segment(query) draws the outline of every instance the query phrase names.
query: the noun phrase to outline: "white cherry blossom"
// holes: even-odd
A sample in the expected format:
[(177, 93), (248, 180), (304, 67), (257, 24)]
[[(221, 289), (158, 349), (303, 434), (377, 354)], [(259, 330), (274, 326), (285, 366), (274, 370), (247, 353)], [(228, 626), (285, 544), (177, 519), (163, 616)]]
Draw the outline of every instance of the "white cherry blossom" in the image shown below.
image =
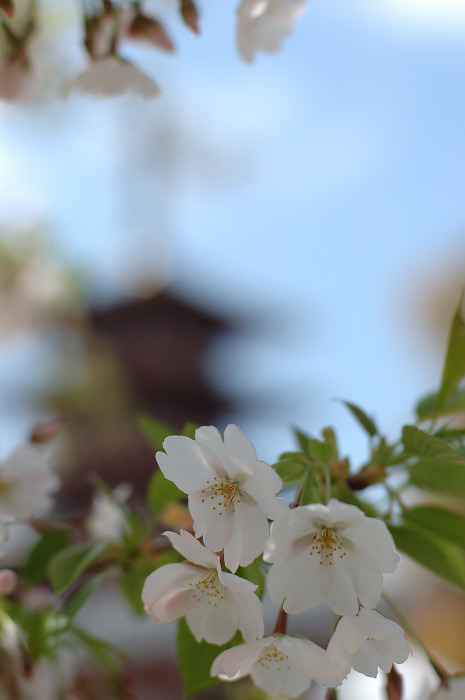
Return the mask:
[(53, 471), (42, 450), (32, 446), (28, 445), (17, 448), (7, 459), (0, 463), (0, 518), (24, 519), (45, 513), (51, 508), (53, 501), (52, 496), (59, 487), (60, 481), (57, 475)]
[(314, 643), (304, 638), (288, 635), (271, 635), (258, 640), (233, 647), (221, 653), (213, 663), (210, 674), (226, 681), (234, 681), (250, 674), (254, 684), (271, 694), (283, 693), (287, 697), (298, 697), (309, 688), (312, 680), (323, 682), (327, 681), (328, 669), (327, 652)]
[(268, 589), (272, 600), (279, 604), (283, 603), (284, 610), (290, 613), (297, 613), (326, 601), (333, 611), (342, 615), (354, 615), (358, 611), (359, 602), (368, 607), (373, 607), (380, 596), (383, 582), (383, 573), (392, 572), (396, 569), (399, 559), (391, 536), (384, 523), (377, 519), (368, 517), (357, 507), (331, 499), (327, 505), (316, 504), (290, 509), (274, 523), (271, 537), (266, 546), (265, 560), (273, 564), (268, 575)]
[(165, 439), (163, 446), (166, 452), (158, 452), (156, 456), (163, 474), (189, 496), (189, 507), (194, 523), (196, 537), (202, 537), (206, 546), (216, 552), (224, 549), (224, 559), (227, 568), (235, 572), (239, 566), (246, 566), (263, 552), (264, 545), (269, 535), (268, 519), (274, 519), (288, 508), (284, 500), (276, 497), (276, 493), (282, 488), (282, 481), (269, 464), (257, 460), (254, 447), (236, 425), (228, 425), (225, 431), (223, 440), (218, 430), (212, 426), (196, 429), (195, 440), (182, 436), (171, 436)]
[(243, 0), (238, 10), (238, 17), (236, 37), (239, 55), (246, 63), (252, 63), (254, 59), (254, 52), (259, 51), (274, 53), (280, 50), (281, 41), (292, 32), (294, 23), (304, 11), (306, 6), (306, 0)]
[(352, 668), (368, 677), (376, 677), (378, 673), (378, 668), (388, 673), (394, 663), (404, 663), (410, 654), (410, 648), (405, 640), (402, 628), (392, 621), (385, 618), (375, 610), (361, 607), (357, 616), (343, 616), (339, 621), (328, 646), (328, 652), (331, 681), (335, 684), (341, 683), (348, 674)]
[(180, 534), (165, 532), (172, 544), (188, 561), (181, 563), (168, 564), (161, 567), (148, 576), (143, 587), (142, 596), (146, 611), (156, 622), (166, 622), (175, 620), (185, 616), (190, 629), (197, 641), (205, 640), (217, 644), (223, 644), (233, 637), (236, 631), (240, 630), (245, 640), (254, 640), (263, 636), (264, 630), (262, 603), (254, 592), (258, 586), (240, 577), (222, 570), (219, 556), (205, 547), (188, 532), (181, 530)]
[(121, 542), (124, 533), (128, 531), (129, 525), (122, 506), (130, 496), (132, 492), (132, 488), (130, 484), (126, 483), (121, 483), (112, 491), (111, 496), (103, 492), (98, 492), (93, 495), (91, 511), (86, 522), (86, 529), (92, 539), (99, 541), (104, 540), (112, 542)]
[(147, 98), (153, 98), (160, 94), (160, 89), (152, 79), (129, 62), (116, 55), (110, 55), (93, 60), (84, 71), (63, 85), (60, 92), (62, 98), (67, 98), (72, 92), (76, 92), (98, 96), (114, 96), (129, 92)]

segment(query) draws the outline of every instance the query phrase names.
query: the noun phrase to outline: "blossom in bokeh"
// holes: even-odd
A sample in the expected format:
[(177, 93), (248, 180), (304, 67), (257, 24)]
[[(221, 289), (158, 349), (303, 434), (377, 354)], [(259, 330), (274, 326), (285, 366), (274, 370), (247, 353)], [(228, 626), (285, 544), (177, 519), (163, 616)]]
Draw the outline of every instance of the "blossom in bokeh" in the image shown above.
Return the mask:
[(236, 425), (228, 425), (223, 438), (214, 426), (197, 428), (194, 440), (184, 436), (171, 436), (165, 439), (163, 446), (166, 452), (157, 452), (157, 460), (163, 474), (189, 496), (189, 506), (194, 522), (194, 529), (197, 537), (203, 537), (206, 546), (216, 552), (224, 549), (224, 559), (227, 568), (235, 572), (239, 566), (246, 566), (263, 552), (264, 545), (269, 535), (268, 519), (274, 519), (287, 508), (285, 501), (275, 496), (282, 487), (282, 481), (270, 465), (257, 460), (254, 447)]
[(53, 495), (59, 487), (60, 481), (57, 475), (53, 471), (43, 451), (35, 447), (29, 445), (16, 448), (9, 457), (0, 463), (0, 518), (26, 519), (49, 511), (53, 503)]
[(240, 577), (222, 570), (219, 556), (205, 547), (188, 532), (181, 530), (180, 534), (165, 532), (172, 544), (188, 561), (181, 563), (167, 564), (157, 569), (148, 576), (143, 587), (142, 596), (146, 612), (158, 622), (166, 622), (175, 620), (185, 616), (188, 625), (197, 641), (205, 640), (217, 644), (223, 644), (233, 637), (234, 633), (239, 629), (246, 640), (254, 640), (263, 635), (264, 629), (262, 604), (254, 592), (258, 586)]
[(117, 486), (110, 495), (103, 492), (98, 492), (94, 494), (92, 501), (92, 508), (86, 523), (86, 528), (92, 539), (120, 542), (123, 534), (129, 528), (122, 505), (127, 501), (132, 492), (132, 487), (126, 483), (122, 483)]
[(284, 610), (290, 613), (297, 613), (326, 601), (333, 611), (342, 615), (354, 615), (358, 610), (360, 601), (364, 606), (373, 607), (380, 596), (383, 582), (383, 573), (394, 572), (399, 560), (392, 537), (382, 521), (368, 517), (357, 507), (331, 499), (327, 505), (313, 504), (288, 510), (274, 524), (271, 538), (267, 544), (265, 556), (266, 561), (273, 563), (268, 576), (268, 590), (273, 601), (279, 604), (283, 603)]
[(327, 653), (316, 644), (304, 638), (290, 635), (271, 635), (261, 639), (233, 647), (221, 653), (214, 661), (210, 672), (212, 676), (217, 676), (222, 680), (229, 681), (237, 680), (250, 674), (254, 684), (271, 694), (283, 693), (287, 697), (297, 697), (307, 690), (313, 680), (323, 682), (327, 680), (328, 670)]
[(328, 652), (331, 680), (336, 684), (342, 682), (352, 668), (367, 676), (376, 677), (378, 673), (378, 668), (388, 673), (393, 663), (404, 663), (410, 654), (410, 648), (405, 640), (403, 631), (399, 625), (385, 618), (375, 610), (367, 609), (362, 607), (356, 616), (343, 616), (339, 621), (328, 646)]
[(236, 36), (239, 54), (246, 63), (253, 63), (255, 51), (262, 51), (268, 53), (274, 53), (280, 50), (282, 40), (292, 32), (294, 23), (305, 10), (306, 0), (243, 0), (238, 10), (238, 18)]
[(157, 84), (148, 76), (128, 61), (114, 54), (93, 60), (85, 70), (74, 78), (66, 82), (61, 89), (61, 96), (66, 99), (71, 93), (75, 92), (97, 96), (115, 96), (130, 92), (145, 98), (152, 98), (160, 95), (160, 90)]

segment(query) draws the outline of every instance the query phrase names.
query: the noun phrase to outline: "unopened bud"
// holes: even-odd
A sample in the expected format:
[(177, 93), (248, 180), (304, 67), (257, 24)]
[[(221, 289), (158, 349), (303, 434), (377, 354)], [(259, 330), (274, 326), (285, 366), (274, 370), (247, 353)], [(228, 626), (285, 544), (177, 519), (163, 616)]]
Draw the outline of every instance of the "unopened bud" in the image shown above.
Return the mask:
[(180, 11), (184, 22), (194, 33), (199, 34), (199, 25), (198, 27), (199, 14), (197, 9), (192, 0), (180, 0)]
[(134, 39), (148, 42), (165, 51), (170, 52), (174, 52), (174, 44), (166, 32), (161, 23), (151, 17), (143, 15), (139, 11), (134, 18), (129, 28), (129, 36)]
[(0, 0), (0, 8), (7, 16), (12, 17), (13, 17), (14, 13), (14, 5), (13, 0)]
[(9, 569), (0, 569), (0, 595), (7, 595), (11, 594), (14, 590), (16, 586), (17, 582), (17, 577), (15, 572)]

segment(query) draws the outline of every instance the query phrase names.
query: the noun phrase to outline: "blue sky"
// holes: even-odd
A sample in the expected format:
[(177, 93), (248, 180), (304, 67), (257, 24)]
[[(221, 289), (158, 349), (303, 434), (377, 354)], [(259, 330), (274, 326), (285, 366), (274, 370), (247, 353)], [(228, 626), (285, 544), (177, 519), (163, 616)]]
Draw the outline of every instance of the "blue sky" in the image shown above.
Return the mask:
[[(465, 21), (462, 3), (451, 0), (381, 0), (377, 3), (313, 0), (278, 56), (259, 55), (253, 67), (241, 64), (234, 47), (234, 3), (203, 4), (202, 38), (191, 36), (176, 19), (168, 2), (163, 7), (179, 47), (178, 55), (168, 58), (140, 48), (125, 52), (162, 85), (163, 97), (151, 103), (125, 98), (102, 102), (79, 98), (20, 108), (5, 106), (0, 115), (6, 139), (1, 147), (0, 183), (4, 216), (19, 209), (50, 223), (63, 258), (89, 268), (96, 294), (102, 297), (130, 287), (133, 279), (160, 275), (189, 298), (220, 312), (264, 317), (257, 330), (232, 344), (222, 343), (212, 353), (212, 374), (227, 392), (275, 399), (273, 410), (245, 418), (245, 426), (265, 459), (290, 446), (289, 424), (296, 423), (315, 432), (331, 421), (341, 429), (345, 448), (363, 457), (361, 438), (333, 397), (349, 398), (375, 414), (392, 435), (409, 413), (414, 400), (438, 381), (442, 349), (417, 313), (417, 299), (448, 275), (449, 266), (465, 255), (464, 223), (465, 99), (461, 85), (465, 67)], [(66, 71), (79, 70), (82, 58), (77, 51)]]

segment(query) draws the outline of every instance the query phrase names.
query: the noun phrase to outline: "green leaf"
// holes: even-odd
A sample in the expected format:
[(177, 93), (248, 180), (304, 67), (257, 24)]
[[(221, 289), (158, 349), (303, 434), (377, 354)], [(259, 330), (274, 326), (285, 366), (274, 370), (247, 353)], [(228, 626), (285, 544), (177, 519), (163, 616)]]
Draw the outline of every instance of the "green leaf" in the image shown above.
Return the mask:
[(442, 404), (439, 404), (437, 393), (431, 393), (427, 395), (416, 404), (416, 411), (417, 417), (421, 420), (431, 419), (440, 416), (448, 415), (465, 412), (465, 391), (461, 390), (457, 390), (450, 395)]
[(178, 434), (179, 431), (168, 425), (149, 416), (140, 416), (138, 420), (139, 427), (143, 435), (154, 450), (158, 451), (163, 449), (163, 441), (169, 436)]
[(414, 426), (404, 426), (402, 433), (402, 441), (406, 451), (414, 455), (432, 460), (439, 463), (453, 463), (465, 466), (465, 458), (453, 449), (443, 440), (435, 436), (430, 435), (419, 429)]
[(191, 422), (186, 422), (183, 427), (181, 434), (192, 439), (195, 439), (195, 433), (199, 426), (198, 424)]
[(148, 484), (147, 496), (151, 508), (156, 512), (161, 511), (166, 504), (175, 501), (184, 500), (186, 496), (173, 482), (167, 479), (160, 470), (157, 470), (151, 478)]
[(129, 659), (128, 655), (124, 650), (113, 644), (105, 640), (98, 638), (79, 627), (73, 625), (70, 630), (79, 640), (89, 653), (90, 658), (96, 661), (106, 668), (110, 673), (117, 673), (121, 671), (121, 659)]
[(48, 579), (48, 565), (53, 556), (68, 546), (70, 541), (70, 531), (66, 529), (56, 529), (42, 535), (36, 542), (30, 551), (27, 557), (24, 568), (24, 573), (27, 579), (33, 583), (40, 583)]
[(51, 559), (48, 569), (48, 574), (54, 590), (57, 595), (61, 593), (83, 573), (84, 573), (89, 566), (95, 562), (108, 547), (107, 543), (103, 542), (95, 544), (77, 544), (67, 548), (59, 552)]
[(402, 525), (389, 526), (397, 548), (404, 553), (453, 585), (465, 590), (465, 557), (463, 549), (451, 543), (413, 523), (406, 523)]
[(183, 679), (184, 687), (184, 697), (189, 698), (199, 690), (213, 686), (221, 682), (218, 677), (210, 677), (210, 669), (214, 660), (221, 652), (243, 642), (238, 632), (231, 641), (224, 645), (220, 646), (208, 643), (204, 641), (198, 643), (193, 636), (184, 618), (181, 618), (178, 623), (177, 630), (177, 652), (179, 665)]
[(322, 442), (316, 439), (311, 439), (309, 442), (309, 450), (312, 457), (316, 462), (321, 462), (324, 464), (328, 464), (336, 455), (334, 445), (326, 442)]
[(450, 329), (448, 343), (444, 365), (440, 389), (437, 402), (438, 406), (443, 406), (445, 402), (453, 393), (459, 382), (465, 374), (465, 323), (462, 317), (461, 309), (463, 296), (462, 294), (459, 304), (455, 312)]
[(465, 498), (465, 465), (459, 464), (423, 459), (414, 464), (409, 466), (408, 470), (411, 484), (417, 487), (433, 493), (438, 493), (447, 494), (459, 498)]
[(144, 559), (140, 559), (135, 561), (128, 569), (123, 571), (118, 579), (118, 583), (123, 594), (134, 612), (140, 615), (144, 614), (144, 606), (141, 597), (141, 592), (146, 578), (157, 566), (152, 562)]
[(365, 431), (372, 437), (378, 434), (378, 430), (374, 422), (361, 408), (354, 404), (344, 400), (340, 400), (349, 410)]
[(299, 446), (303, 453), (309, 456), (309, 452), (308, 448), (309, 446), (310, 436), (305, 433), (298, 428), (294, 427), (293, 432), (297, 440)]
[(95, 576), (85, 582), (84, 582), (74, 594), (69, 598), (61, 609), (61, 613), (67, 617), (70, 623), (85, 604), (94, 593), (102, 581), (103, 576)]
[(244, 567), (239, 567), (236, 573), (237, 575), (250, 581), (258, 586), (257, 590), (255, 592), (261, 600), (265, 590), (265, 577), (263, 560), (262, 555), (259, 555), (252, 563)]
[(308, 461), (305, 455), (301, 452), (286, 452), (281, 455), (278, 462), (273, 465), (276, 471), (281, 478), (284, 484), (294, 483), (301, 480), (308, 465)]
[(404, 514), (404, 519), (408, 522), (415, 524), (452, 543), (454, 543), (463, 549), (465, 548), (465, 517), (455, 512), (433, 505), (420, 505), (408, 509)]

